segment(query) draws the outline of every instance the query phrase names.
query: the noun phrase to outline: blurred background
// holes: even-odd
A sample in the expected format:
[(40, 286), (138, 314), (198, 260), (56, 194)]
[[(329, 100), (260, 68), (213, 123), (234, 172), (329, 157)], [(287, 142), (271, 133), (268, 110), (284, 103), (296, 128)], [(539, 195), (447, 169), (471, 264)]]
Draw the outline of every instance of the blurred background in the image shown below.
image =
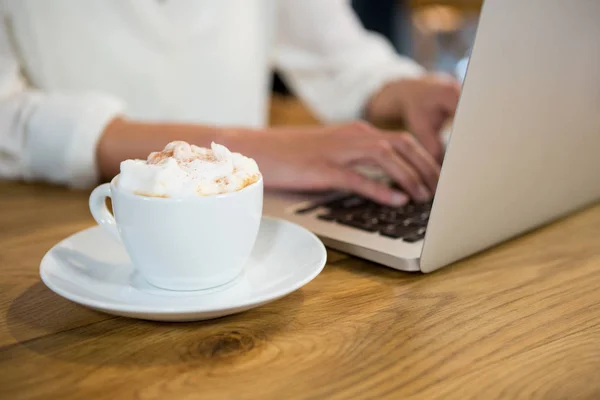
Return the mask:
[[(368, 30), (379, 33), (389, 39), (400, 55), (406, 55), (414, 59), (430, 71), (445, 72), (462, 79), (465, 72), (467, 59), (474, 40), (479, 14), (483, 0), (352, 0), (352, 5), (362, 23)], [(276, 72), (272, 90), (277, 93), (289, 96), (289, 92)]]

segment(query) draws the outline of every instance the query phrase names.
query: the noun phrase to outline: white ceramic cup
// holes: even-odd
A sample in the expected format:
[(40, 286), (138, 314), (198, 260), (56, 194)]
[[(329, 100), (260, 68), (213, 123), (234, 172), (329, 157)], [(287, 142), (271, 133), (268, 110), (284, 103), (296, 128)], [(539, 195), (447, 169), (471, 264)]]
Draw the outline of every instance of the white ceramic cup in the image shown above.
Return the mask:
[[(200, 290), (222, 285), (232, 280), (240, 274), (252, 251), (260, 225), (263, 203), (263, 178), (235, 193), (179, 199), (141, 196), (119, 189), (117, 176), (111, 182), (99, 186), (90, 194), (89, 205), (92, 214), (99, 225), (122, 242), (138, 272), (152, 285), (168, 290)], [(109, 211), (106, 204), (106, 197), (111, 198), (114, 217)]]

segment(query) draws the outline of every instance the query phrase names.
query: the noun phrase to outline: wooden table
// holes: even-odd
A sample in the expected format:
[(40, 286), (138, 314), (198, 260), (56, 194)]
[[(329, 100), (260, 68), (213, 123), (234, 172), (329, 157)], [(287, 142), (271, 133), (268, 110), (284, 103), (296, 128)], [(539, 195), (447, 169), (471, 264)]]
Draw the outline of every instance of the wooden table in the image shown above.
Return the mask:
[[(39, 262), (46, 251), (61, 239), (93, 224), (87, 208), (87, 192), (74, 192), (42, 185), (0, 183), (0, 399), (35, 399), (481, 399), (600, 399), (600, 205), (431, 275), (402, 273), (330, 251), (328, 265), (313, 282), (283, 299), (246, 313), (207, 322), (189, 323), (155, 323), (110, 316), (88, 310), (59, 297), (46, 288), (38, 276)], [(301, 106), (283, 101), (276, 104), (273, 124), (314, 122)]]

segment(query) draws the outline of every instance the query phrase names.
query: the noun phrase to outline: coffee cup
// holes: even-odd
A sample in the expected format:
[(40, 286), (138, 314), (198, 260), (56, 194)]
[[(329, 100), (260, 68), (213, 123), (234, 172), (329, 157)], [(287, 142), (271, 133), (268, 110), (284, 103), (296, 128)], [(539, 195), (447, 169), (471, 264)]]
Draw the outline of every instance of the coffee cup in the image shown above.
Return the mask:
[[(90, 211), (99, 225), (123, 244), (137, 272), (151, 285), (168, 290), (200, 290), (221, 286), (235, 279), (242, 271), (252, 251), (260, 225), (263, 203), (263, 183), (262, 178), (238, 191), (214, 195), (179, 198), (167, 198), (139, 195), (119, 188), (119, 175), (113, 180), (94, 189), (89, 198)], [(107, 197), (111, 199), (114, 216), (109, 210), (106, 204)]]

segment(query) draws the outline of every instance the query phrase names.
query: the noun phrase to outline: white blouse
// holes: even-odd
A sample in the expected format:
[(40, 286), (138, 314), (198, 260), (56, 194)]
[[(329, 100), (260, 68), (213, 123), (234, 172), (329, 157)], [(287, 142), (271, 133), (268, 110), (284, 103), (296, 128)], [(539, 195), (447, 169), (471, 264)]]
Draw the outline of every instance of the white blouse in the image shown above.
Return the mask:
[(423, 73), (422, 68), (411, 60), (397, 55), (391, 45), (379, 36), (364, 31), (347, 0), (0, 0), (0, 178), (45, 181), (77, 187), (88, 187), (97, 183), (96, 144), (106, 124), (119, 114), (142, 121), (173, 121), (217, 125), (262, 127), (267, 119), (271, 69), (279, 69), (290, 87), (326, 123), (359, 118), (367, 97), (390, 80)]

